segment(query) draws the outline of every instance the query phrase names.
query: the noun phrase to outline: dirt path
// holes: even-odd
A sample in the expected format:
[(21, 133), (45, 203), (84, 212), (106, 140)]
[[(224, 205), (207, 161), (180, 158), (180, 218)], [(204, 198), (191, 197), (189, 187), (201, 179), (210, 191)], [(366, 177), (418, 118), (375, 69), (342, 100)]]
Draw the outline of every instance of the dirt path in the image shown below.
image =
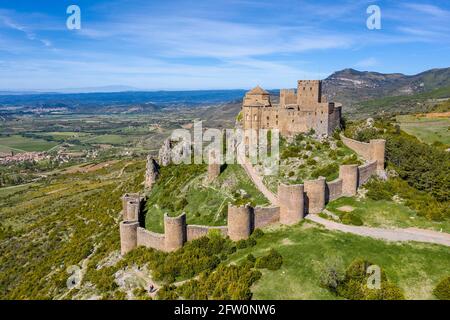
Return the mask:
[[(320, 224), (329, 230), (336, 230), (357, 235), (390, 241), (412, 241), (439, 244), (441, 245), (450, 246), (450, 234), (443, 232), (439, 232), (430, 230), (426, 230), (418, 228), (394, 229), (388, 229), (369, 227), (347, 225), (322, 218), (315, 214), (306, 215), (306, 219)], [(279, 202), (277, 197), (263, 184), (262, 179), (250, 163), (244, 159), (240, 159), (241, 164), (255, 185), (266, 197), (274, 205), (278, 205)]]
[(264, 184), (262, 179), (251, 164), (246, 158), (239, 155), (239, 161), (242, 166), (259, 191), (269, 200), (272, 205), (278, 205), (278, 197), (267, 188)]
[(440, 244), (441, 245), (450, 246), (450, 234), (444, 232), (440, 232), (429, 230), (425, 230), (417, 228), (411, 228), (401, 229), (397, 228), (393, 229), (387, 229), (370, 227), (346, 225), (322, 218), (315, 214), (311, 214), (306, 217), (306, 219), (320, 224), (329, 230), (336, 230), (357, 235), (390, 241), (411, 241)]

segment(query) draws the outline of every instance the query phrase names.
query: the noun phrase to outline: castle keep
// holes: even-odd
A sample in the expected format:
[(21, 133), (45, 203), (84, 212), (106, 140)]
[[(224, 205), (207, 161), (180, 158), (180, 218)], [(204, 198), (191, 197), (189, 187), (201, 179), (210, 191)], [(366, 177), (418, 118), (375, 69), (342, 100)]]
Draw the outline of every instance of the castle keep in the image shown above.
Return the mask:
[(332, 102), (327, 102), (325, 97), (322, 96), (322, 82), (318, 80), (298, 80), (297, 89), (284, 89), (280, 90), (280, 99), (279, 104), (272, 104), (270, 98), (270, 94), (259, 86), (246, 93), (244, 98), (242, 107), (243, 125), (243, 129), (278, 129), (282, 135), (289, 136), (308, 132), (312, 129), (319, 135), (326, 136), (331, 135), (334, 130), (340, 126), (341, 118), (341, 106)]

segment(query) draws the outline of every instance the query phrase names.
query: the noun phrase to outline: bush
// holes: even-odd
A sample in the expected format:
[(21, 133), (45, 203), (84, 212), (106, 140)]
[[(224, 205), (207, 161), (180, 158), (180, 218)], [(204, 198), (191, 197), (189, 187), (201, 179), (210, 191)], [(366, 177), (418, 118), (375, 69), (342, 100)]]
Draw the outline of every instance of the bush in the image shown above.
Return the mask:
[(423, 216), (431, 220), (442, 220), (449, 217), (450, 215), (448, 202), (443, 202), (441, 203), (428, 193), (420, 191), (412, 187), (405, 181), (399, 178), (391, 178), (386, 181), (374, 178), (370, 180), (365, 186), (368, 190), (367, 195), (371, 200), (383, 200), (390, 201), (395, 194), (405, 200), (405, 205), (418, 213), (418, 215)]
[(324, 277), (326, 279), (332, 279), (325, 283), (329, 290), (342, 297), (352, 300), (403, 300), (404, 296), (400, 288), (388, 280), (386, 275), (383, 270), (380, 270), (380, 289), (372, 289), (367, 286), (370, 274), (367, 273), (368, 267), (374, 264), (370, 262), (362, 259), (356, 259), (347, 268), (343, 277), (340, 268), (332, 268), (327, 271), (334, 273)]
[(315, 165), (317, 164), (317, 161), (311, 158), (307, 160), (307, 165), (312, 165), (310, 166)]
[(337, 164), (333, 163), (316, 169), (311, 173), (312, 178), (316, 179), (317, 178), (322, 176), (323, 177), (327, 178), (327, 180), (330, 180), (336, 176), (338, 172), (339, 168)]
[(434, 287), (433, 293), (435, 297), (441, 300), (450, 300), (450, 276), (448, 276), (440, 281), (435, 288)]
[(341, 222), (348, 225), (362, 226), (363, 224), (363, 222), (359, 216), (351, 212), (346, 212), (341, 218)]
[(236, 242), (236, 246), (238, 249), (242, 249), (255, 246), (256, 244), (256, 240), (254, 238), (250, 237), (247, 239), (243, 239)]
[(273, 249), (271, 249), (269, 253), (265, 256), (260, 257), (256, 259), (255, 267), (258, 268), (262, 269), (277, 270), (280, 268), (283, 262), (283, 259), (280, 253)]
[(264, 236), (264, 232), (260, 229), (258, 228), (254, 230), (251, 236), (252, 237), (256, 239), (261, 237)]

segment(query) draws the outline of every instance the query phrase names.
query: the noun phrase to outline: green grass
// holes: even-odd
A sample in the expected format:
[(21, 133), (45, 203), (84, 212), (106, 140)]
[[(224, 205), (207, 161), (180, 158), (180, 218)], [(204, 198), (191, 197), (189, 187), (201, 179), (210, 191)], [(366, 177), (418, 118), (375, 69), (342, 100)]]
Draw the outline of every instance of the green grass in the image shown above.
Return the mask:
[[(261, 205), (269, 203), (264, 196), (256, 189), (240, 165), (228, 165), (214, 182), (207, 182), (206, 165), (172, 165), (161, 168), (161, 176), (147, 199), (146, 228), (156, 232), (163, 232), (163, 216), (165, 212), (172, 216), (176, 216), (185, 211), (187, 218), (187, 222), (191, 224), (212, 225), (226, 225), (227, 209), (228, 203), (234, 203), (238, 201), (247, 201), (255, 205)], [(241, 199), (234, 191), (243, 189), (249, 198)]]
[(354, 208), (353, 213), (361, 218), (365, 226), (389, 228), (395, 227), (402, 228), (414, 227), (446, 232), (450, 233), (450, 221), (433, 221), (419, 215), (413, 210), (402, 204), (391, 201), (387, 201), (383, 200), (377, 201), (366, 198), (361, 200), (353, 198), (344, 197), (331, 202), (327, 206), (328, 210), (340, 216), (341, 216), (345, 213), (337, 208), (345, 206), (350, 206)]
[(17, 152), (30, 152), (34, 151), (39, 152), (46, 151), (56, 146), (58, 144), (55, 142), (51, 142), (41, 139), (26, 138), (18, 135), (13, 135), (11, 136), (0, 136), (0, 152), (8, 152), (12, 151)]
[(357, 103), (353, 108), (354, 116), (364, 117), (363, 116), (379, 114), (381, 112), (393, 114), (400, 114), (432, 111), (434, 107), (436, 107), (435, 99), (444, 99), (450, 97), (450, 87), (444, 87), (430, 91), (412, 95), (400, 96), (390, 96)]
[(133, 137), (123, 136), (124, 135), (108, 134), (104, 134), (106, 135), (101, 135), (93, 137), (90, 137), (86, 139), (81, 139), (81, 142), (84, 142), (92, 144), (103, 144), (120, 145), (127, 144), (133, 141), (134, 139)]
[(431, 144), (435, 142), (440, 142), (446, 145), (450, 145), (450, 118), (433, 118), (417, 117), (413, 115), (405, 115), (403, 116), (397, 116), (397, 120), (400, 124), (401, 129), (410, 134), (415, 136), (423, 142)]
[(331, 257), (336, 256), (341, 258), (347, 266), (356, 258), (364, 258), (382, 267), (390, 280), (400, 286), (408, 299), (432, 299), (432, 291), (438, 281), (449, 274), (448, 267), (450, 263), (450, 248), (442, 246), (413, 243), (401, 244), (391, 243), (339, 232), (333, 232), (317, 227), (310, 223), (306, 222), (292, 227), (282, 227), (269, 229), (263, 237), (257, 240), (257, 246), (239, 251), (229, 260), (236, 263), (251, 253), (256, 257), (267, 253), (272, 247), (280, 252), (283, 257), (283, 265), (279, 271), (263, 271), (263, 277), (252, 287), (253, 299), (339, 299), (325, 289), (320, 287), (320, 267)]

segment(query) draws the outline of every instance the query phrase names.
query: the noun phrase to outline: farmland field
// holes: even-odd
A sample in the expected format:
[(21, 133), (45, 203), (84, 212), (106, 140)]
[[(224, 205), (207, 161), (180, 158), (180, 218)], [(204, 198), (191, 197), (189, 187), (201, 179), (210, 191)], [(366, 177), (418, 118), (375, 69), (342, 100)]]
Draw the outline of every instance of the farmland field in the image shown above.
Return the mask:
[(0, 136), (0, 152), (12, 152), (10, 151), (19, 152), (30, 152), (35, 151), (37, 152), (46, 151), (56, 146), (58, 144), (55, 142), (50, 142), (45, 140), (23, 137), (19, 135), (14, 135), (10, 136)]
[(450, 145), (450, 136), (449, 132), (450, 124), (450, 118), (432, 118), (420, 116), (412, 115), (405, 115), (401, 116), (397, 116), (397, 120), (400, 124), (401, 129), (410, 134), (415, 136), (422, 141), (426, 143), (430, 143), (440, 142), (446, 145)]

